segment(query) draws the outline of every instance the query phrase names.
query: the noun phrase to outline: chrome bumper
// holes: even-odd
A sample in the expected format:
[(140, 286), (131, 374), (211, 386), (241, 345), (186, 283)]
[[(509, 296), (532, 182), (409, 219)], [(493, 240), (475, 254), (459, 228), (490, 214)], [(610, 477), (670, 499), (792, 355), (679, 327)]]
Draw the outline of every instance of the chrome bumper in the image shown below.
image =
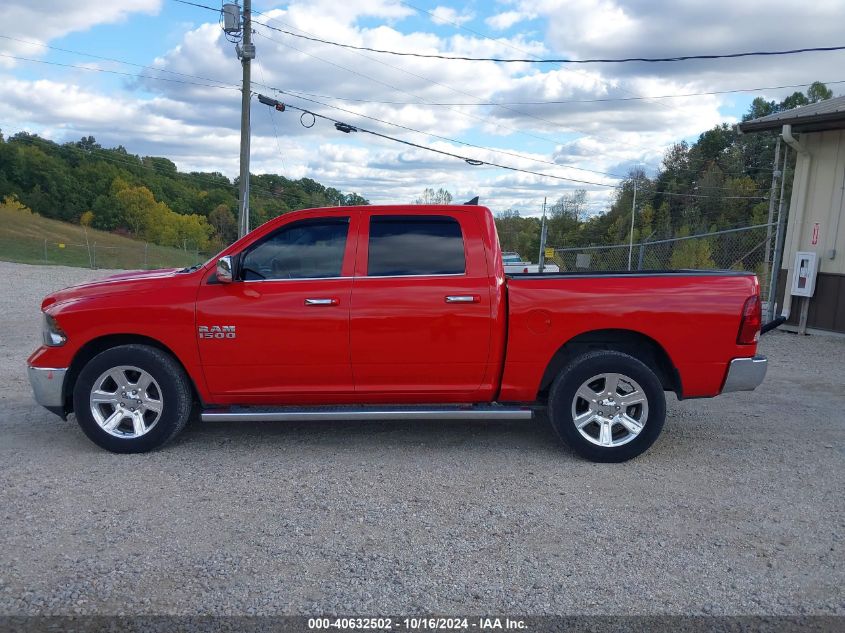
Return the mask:
[(36, 402), (45, 407), (53, 409), (64, 407), (64, 384), (67, 368), (44, 368), (28, 366), (28, 374)]
[(764, 356), (756, 356), (752, 358), (742, 358), (734, 359), (730, 362), (725, 381), (721, 393), (740, 391), (749, 391), (753, 390), (763, 382), (767, 371), (767, 358)]

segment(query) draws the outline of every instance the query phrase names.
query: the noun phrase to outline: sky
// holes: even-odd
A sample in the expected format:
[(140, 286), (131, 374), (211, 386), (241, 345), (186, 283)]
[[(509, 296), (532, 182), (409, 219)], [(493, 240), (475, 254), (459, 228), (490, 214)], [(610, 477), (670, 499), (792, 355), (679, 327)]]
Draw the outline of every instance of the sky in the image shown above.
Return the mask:
[[(673, 56), (843, 45), (845, 1), (819, 0), (796, 7), (794, 0), (646, 0), (494, 0), (490, 1), (360, 0), (254, 0), (253, 90), (340, 121), (453, 154), (555, 176), (550, 177), (481, 166), (361, 133), (339, 133), (330, 121), (302, 119), (297, 111), (276, 112), (252, 99), (251, 172), (310, 178), (381, 204), (413, 202), (426, 187), (449, 189), (458, 203), (476, 196), (496, 211), (512, 208), (527, 216), (539, 214), (544, 196), (551, 201), (577, 188), (587, 189), (590, 212), (605, 211), (620, 178), (637, 166), (655, 174), (665, 150), (681, 140), (693, 141), (713, 125), (738, 122), (755, 96), (780, 100), (797, 88), (664, 98), (672, 95), (827, 82), (836, 95), (845, 93), (845, 52), (670, 63), (585, 64), (498, 63), (415, 58), (349, 50), (288, 35), (275, 29), (361, 46), (409, 52), (481, 57), (570, 59)], [(241, 64), (220, 26), (217, 1), (196, 0), (216, 10), (162, 0), (6, 0), (0, 35), (0, 128), (6, 137), (24, 129), (62, 143), (92, 135), (105, 147), (121, 145), (133, 154), (167, 156), (182, 170), (217, 171), (234, 178), (239, 168)]]

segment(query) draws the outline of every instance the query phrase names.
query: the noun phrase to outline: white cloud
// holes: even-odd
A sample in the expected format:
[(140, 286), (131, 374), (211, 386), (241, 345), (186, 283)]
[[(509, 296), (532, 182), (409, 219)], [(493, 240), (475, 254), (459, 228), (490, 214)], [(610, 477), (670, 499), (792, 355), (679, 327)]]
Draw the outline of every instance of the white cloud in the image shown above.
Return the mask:
[[(841, 38), (841, 24), (845, 23), (845, 2), (818, 2), (802, 5), (799, 19), (793, 0), (712, 0), (706, 3), (657, 0), (650, 2), (622, 2), (618, 0), (517, 0), (517, 9), (535, 14), (546, 22), (548, 45), (558, 53), (583, 58), (647, 57), (787, 49), (839, 42)], [(619, 77), (652, 75), (689, 77), (704, 83), (751, 80), (746, 86), (760, 85), (761, 79), (777, 80), (791, 77), (786, 83), (817, 79), (837, 79), (845, 57), (842, 52), (779, 57), (650, 64), (632, 63), (603, 66), (608, 74)]]
[(485, 23), (492, 28), (499, 30), (506, 30), (518, 23), (528, 19), (532, 19), (533, 15), (529, 13), (520, 11), (512, 11), (512, 10), (492, 15), (485, 19)]
[(444, 6), (437, 6), (432, 12), (432, 21), (438, 24), (454, 24), (461, 25), (471, 20), (476, 16), (470, 11), (466, 10), (459, 12), (455, 9)]
[[(0, 52), (10, 54), (31, 56), (44, 54), (46, 50), (42, 45), (73, 32), (83, 31), (99, 24), (108, 24), (124, 21), (133, 13), (155, 14), (161, 9), (162, 0), (112, 0), (105, 2), (98, 0), (77, 0), (70, 2), (63, 0), (31, 0), (24, 2), (3, 2), (3, 23), (13, 28), (15, 38), (35, 43), (31, 44), (13, 39), (0, 39)], [(13, 65), (13, 61), (6, 58), (0, 60), (0, 64), (9, 67)]]

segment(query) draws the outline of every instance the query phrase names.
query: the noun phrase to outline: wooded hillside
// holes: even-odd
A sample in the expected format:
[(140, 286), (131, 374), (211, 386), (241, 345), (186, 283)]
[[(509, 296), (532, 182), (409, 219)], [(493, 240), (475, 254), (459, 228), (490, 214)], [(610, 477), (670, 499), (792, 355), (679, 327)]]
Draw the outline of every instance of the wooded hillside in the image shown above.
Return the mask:
[[(91, 136), (72, 143), (58, 144), (28, 133), (18, 133), (6, 140), (0, 133), (0, 200), (11, 195), (39, 215), (114, 232), (162, 245), (204, 251), (217, 249), (236, 239), (238, 183), (219, 173), (181, 172), (168, 158), (132, 155), (122, 147), (104, 148)], [(356, 193), (346, 194), (310, 179), (292, 180), (276, 175), (252, 175), (250, 182), (251, 223), (254, 227), (282, 213), (302, 208), (349, 204), (368, 204), (366, 200)]]

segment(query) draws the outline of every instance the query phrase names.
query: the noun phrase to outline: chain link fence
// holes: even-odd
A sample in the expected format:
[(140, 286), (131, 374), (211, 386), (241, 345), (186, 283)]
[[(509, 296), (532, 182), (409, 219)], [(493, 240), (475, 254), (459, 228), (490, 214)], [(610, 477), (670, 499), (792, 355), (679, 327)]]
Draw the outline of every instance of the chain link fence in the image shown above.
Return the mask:
[(606, 246), (592, 246), (554, 249), (554, 261), (562, 271), (613, 271), (636, 270), (707, 269), (742, 270), (756, 273), (760, 281), (762, 299), (766, 302), (772, 268), (776, 228), (774, 224), (757, 225), (702, 234), (657, 240), (647, 240), (635, 243)]
[(9, 259), (26, 263), (86, 267), (94, 269), (152, 269), (191, 266), (206, 261), (211, 255), (194, 248), (177, 249), (141, 242), (125, 246), (110, 246), (92, 242), (88, 244), (83, 243), (59, 242), (48, 239), (18, 239), (0, 236), (0, 252), (10, 255)]

